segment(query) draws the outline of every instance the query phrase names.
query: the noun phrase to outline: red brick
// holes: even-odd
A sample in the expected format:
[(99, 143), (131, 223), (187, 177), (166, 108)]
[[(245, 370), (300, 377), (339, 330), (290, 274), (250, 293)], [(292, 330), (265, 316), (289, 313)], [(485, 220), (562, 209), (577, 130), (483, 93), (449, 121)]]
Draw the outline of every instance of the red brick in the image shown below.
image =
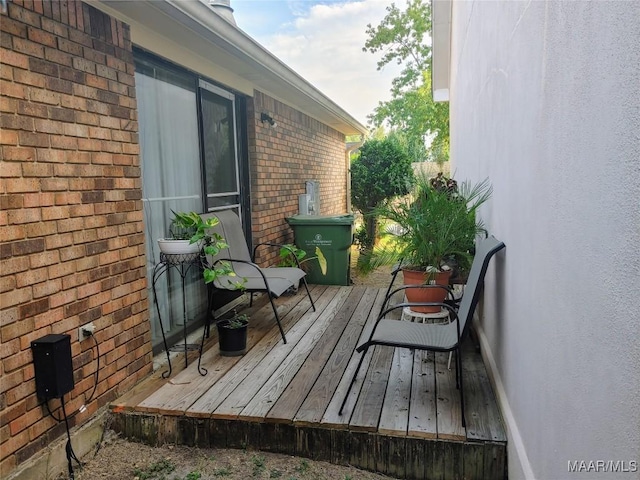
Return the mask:
[[(45, 239), (45, 243), (47, 250), (51, 250), (70, 245), (73, 241), (71, 233), (63, 234), (59, 233), (54, 236), (50, 236)], [(57, 229), (57, 223), (56, 226)], [(51, 271), (50, 274), (51, 277)]]
[(0, 61), (2, 64), (14, 66), (24, 70), (28, 69), (29, 65), (29, 57), (26, 55), (15, 51), (4, 49), (0, 49)]
[(16, 370), (34, 361), (30, 350), (23, 350), (18, 353), (7, 358), (3, 360), (3, 366), (5, 370), (5, 374)]
[(46, 91), (48, 90), (42, 90), (32, 89), (29, 96), (32, 101), (52, 105), (58, 105), (60, 102), (60, 94), (56, 92)]
[[(13, 163), (5, 162), (0, 170), (0, 177), (9, 178), (13, 178), (20, 177), (22, 172), (22, 164), (17, 162)], [(17, 149), (10, 147), (3, 148), (3, 152), (9, 151), (11, 153), (16, 153)], [(11, 158), (11, 160), (15, 160), (17, 158)]]
[(40, 187), (40, 183), (38, 179), (31, 178), (27, 179), (15, 178), (10, 182), (6, 182), (5, 188), (7, 193), (30, 192), (35, 192), (39, 191)]
[[(0, 335), (3, 343), (23, 336), (29, 332), (33, 331), (34, 323), (32, 318), (25, 318), (7, 325), (3, 325), (0, 329)], [(2, 384), (3, 390), (7, 390), (18, 384), (19, 382), (14, 384), (12, 379), (14, 379), (13, 375), (5, 375)], [(3, 307), (5, 305), (3, 301)]]
[(4, 96), (0, 96), (0, 112), (11, 113), (16, 113), (18, 109), (18, 100)]
[(24, 208), (28, 208), (32, 209), (33, 214), (32, 215), (33, 221), (39, 221), (41, 218), (38, 212), (34, 207), (48, 206), (53, 204), (54, 197), (52, 193), (34, 192), (36, 193), (26, 193), (23, 195), (24, 203)]
[[(2, 149), (4, 161), (7, 162), (14, 160), (23, 161), (31, 161), (35, 159), (35, 151), (33, 148), (19, 147), (13, 147), (7, 146)], [(6, 168), (6, 162), (3, 166), (2, 171), (0, 171), (0, 176), (14, 176), (12, 175), (5, 175), (4, 169)]]
[(0, 83), (0, 90), (3, 96), (18, 98), (22, 99), (27, 98), (27, 88), (23, 85), (18, 84), (2, 80)]
[(68, 180), (63, 178), (46, 178), (41, 180), (41, 188), (43, 192), (52, 191), (61, 191), (68, 190), (69, 186)]
[(78, 148), (78, 139), (74, 137), (58, 136), (52, 136), (51, 139), (51, 148), (57, 148), (67, 150), (74, 150)]
[(36, 163), (26, 163), (22, 165), (23, 177), (46, 177), (51, 176), (53, 170), (50, 164)]
[(41, 58), (44, 57), (44, 47), (37, 43), (25, 39), (14, 37), (13, 40), (13, 47), (14, 51), (25, 54), (31, 57)]

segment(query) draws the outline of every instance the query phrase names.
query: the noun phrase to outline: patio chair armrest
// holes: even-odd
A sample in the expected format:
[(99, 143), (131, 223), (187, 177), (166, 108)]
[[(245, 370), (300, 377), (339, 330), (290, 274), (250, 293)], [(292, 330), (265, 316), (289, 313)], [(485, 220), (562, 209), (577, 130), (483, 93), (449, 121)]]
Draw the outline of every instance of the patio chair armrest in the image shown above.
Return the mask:
[(455, 306), (455, 299), (451, 287), (449, 286), (434, 284), (404, 285), (391, 290), (392, 284), (391, 284), (388, 289), (383, 303), (381, 307), (380, 312), (387, 308), (390, 303), (391, 298), (397, 293), (408, 289), (417, 288), (439, 288), (443, 289), (447, 291), (447, 298), (445, 301)]
[(266, 278), (262, 270), (258, 265), (253, 262), (247, 260), (231, 258), (225, 258), (221, 259), (218, 259), (213, 262), (212, 267), (220, 263), (242, 263), (250, 266), (254, 268), (264, 279), (266, 285)]
[(456, 309), (449, 304), (441, 302), (402, 302), (388, 307), (381, 312), (378, 317), (378, 321), (383, 318), (389, 313), (395, 310), (402, 308), (409, 307), (426, 307), (424, 306), (440, 307), (445, 309), (449, 311), (449, 314), (453, 316), (457, 321), (458, 315)]
[(262, 246), (269, 246), (278, 248), (282, 249), (283, 248), (289, 251), (296, 262), (299, 269), (300, 267), (300, 263), (298, 259), (295, 254), (294, 250), (290, 247), (288, 245), (269, 242), (261, 242), (254, 246), (252, 254), (252, 260), (255, 261), (255, 256), (258, 248)]

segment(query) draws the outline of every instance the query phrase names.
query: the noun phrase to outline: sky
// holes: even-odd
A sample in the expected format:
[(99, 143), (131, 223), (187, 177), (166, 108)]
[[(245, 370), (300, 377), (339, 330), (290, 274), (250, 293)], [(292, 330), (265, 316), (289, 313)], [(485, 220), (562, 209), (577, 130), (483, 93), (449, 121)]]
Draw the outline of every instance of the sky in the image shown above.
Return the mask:
[[(376, 69), (380, 56), (362, 50), (367, 39), (366, 30), (368, 23), (377, 26), (386, 14), (386, 7), (391, 4), (391, 0), (236, 0), (230, 0), (237, 26), (244, 31), (364, 125), (368, 124), (367, 115), (371, 114), (378, 103), (389, 99), (392, 79), (401, 71), (397, 65), (387, 65), (381, 72)], [(396, 5), (402, 7), (404, 0), (395, 0)]]

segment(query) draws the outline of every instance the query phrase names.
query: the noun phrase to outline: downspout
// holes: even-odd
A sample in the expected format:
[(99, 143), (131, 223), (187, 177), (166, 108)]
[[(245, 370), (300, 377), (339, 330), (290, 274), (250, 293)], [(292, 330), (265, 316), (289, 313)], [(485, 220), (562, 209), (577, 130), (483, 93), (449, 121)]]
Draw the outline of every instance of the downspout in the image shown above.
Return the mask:
[(347, 209), (346, 208), (347, 213), (352, 213), (351, 202), (351, 181), (350, 158), (350, 154), (354, 151), (360, 148), (364, 142), (362, 139), (358, 142), (350, 142), (346, 144), (345, 152), (346, 170), (347, 175), (346, 181), (347, 203), (346, 201)]

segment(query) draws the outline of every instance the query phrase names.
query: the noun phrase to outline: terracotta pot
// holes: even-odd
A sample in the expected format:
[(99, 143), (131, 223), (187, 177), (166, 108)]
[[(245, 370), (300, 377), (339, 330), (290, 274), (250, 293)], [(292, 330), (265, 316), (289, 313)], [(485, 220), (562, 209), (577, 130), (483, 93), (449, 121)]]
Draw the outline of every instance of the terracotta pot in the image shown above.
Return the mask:
[[(427, 273), (423, 270), (418, 271), (414, 270), (403, 269), (404, 285), (436, 284), (446, 286), (449, 284), (450, 271), (431, 273)], [(447, 295), (447, 290), (439, 288), (428, 288), (420, 289), (414, 288), (405, 290), (406, 297), (408, 302), (421, 302), (442, 303), (445, 299)], [(442, 308), (437, 307), (412, 307), (410, 310), (421, 313), (438, 313)]]

